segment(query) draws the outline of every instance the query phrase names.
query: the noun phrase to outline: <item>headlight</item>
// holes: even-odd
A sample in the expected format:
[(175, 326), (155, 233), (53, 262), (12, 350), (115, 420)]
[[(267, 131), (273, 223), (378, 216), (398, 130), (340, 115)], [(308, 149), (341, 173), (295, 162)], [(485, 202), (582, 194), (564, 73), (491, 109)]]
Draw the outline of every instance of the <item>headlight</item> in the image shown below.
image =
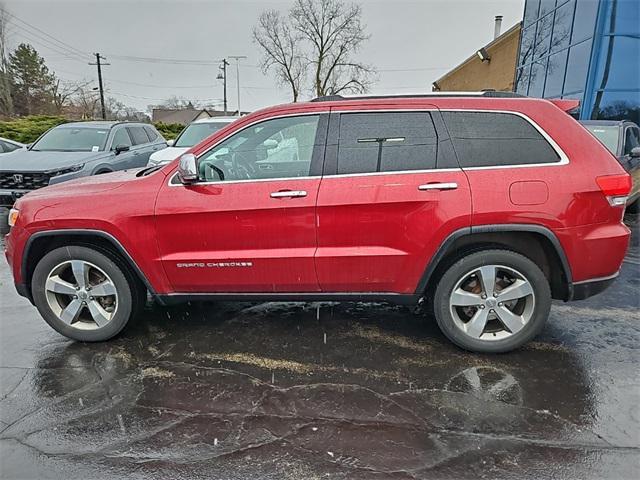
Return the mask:
[(13, 227), (16, 223), (19, 216), (19, 210), (15, 209), (16, 208), (11, 208), (9, 213), (8, 220), (8, 226)]
[(80, 164), (71, 167), (67, 167), (62, 169), (57, 170), (53, 170), (46, 172), (50, 177), (53, 177), (70, 173), (76, 172), (82, 170), (84, 166), (84, 164)]

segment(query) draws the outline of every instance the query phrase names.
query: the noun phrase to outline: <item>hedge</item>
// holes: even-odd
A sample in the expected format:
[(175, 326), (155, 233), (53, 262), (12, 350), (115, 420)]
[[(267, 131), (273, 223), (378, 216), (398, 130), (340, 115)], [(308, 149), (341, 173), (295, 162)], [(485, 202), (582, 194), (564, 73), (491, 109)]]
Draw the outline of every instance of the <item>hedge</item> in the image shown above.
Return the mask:
[[(27, 144), (35, 141), (39, 136), (50, 128), (72, 121), (60, 116), (43, 116), (30, 116), (4, 121), (0, 121), (0, 137), (1, 137)], [(185, 126), (178, 124), (166, 124), (161, 122), (157, 122), (153, 124), (157, 129), (167, 140), (175, 138)]]
[(0, 137), (5, 138), (23, 143), (31, 143), (37, 139), (40, 135), (50, 128), (70, 121), (60, 116), (42, 116), (32, 116), (24, 117), (7, 121), (0, 121)]
[(181, 132), (184, 127), (184, 125), (174, 123), (172, 124), (168, 124), (161, 122), (154, 122), (153, 124), (156, 128), (163, 136), (166, 140), (175, 139), (180, 132)]

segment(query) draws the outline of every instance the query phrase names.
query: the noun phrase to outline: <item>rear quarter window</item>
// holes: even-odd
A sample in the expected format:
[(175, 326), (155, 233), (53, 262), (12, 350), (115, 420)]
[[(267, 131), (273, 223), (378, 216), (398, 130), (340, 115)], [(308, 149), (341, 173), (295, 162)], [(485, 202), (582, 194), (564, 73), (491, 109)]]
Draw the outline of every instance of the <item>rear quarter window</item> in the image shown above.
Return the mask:
[(540, 132), (527, 120), (515, 114), (492, 112), (451, 112), (443, 111), (442, 115), (446, 124), (453, 142), (461, 167), (465, 168), (553, 163), (560, 161), (560, 157)]
[(149, 126), (144, 126), (144, 129), (150, 141), (153, 142), (157, 139), (159, 135), (156, 133), (155, 129)]

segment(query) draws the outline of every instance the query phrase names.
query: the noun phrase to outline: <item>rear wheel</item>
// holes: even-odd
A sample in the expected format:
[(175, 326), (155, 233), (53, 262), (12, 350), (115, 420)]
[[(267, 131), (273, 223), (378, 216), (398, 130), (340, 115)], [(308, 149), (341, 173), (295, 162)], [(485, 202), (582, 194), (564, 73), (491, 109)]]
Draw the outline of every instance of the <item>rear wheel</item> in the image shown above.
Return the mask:
[(84, 341), (103, 341), (117, 335), (137, 312), (142, 295), (135, 281), (129, 273), (113, 259), (106, 255), (90, 248), (79, 246), (70, 246), (56, 249), (45, 255), (36, 266), (32, 280), (32, 291), (34, 302), (40, 313), (48, 324), (61, 334), (75, 340)]
[(551, 296), (549, 284), (545, 276), (536, 264), (522, 255), (506, 250), (486, 250), (467, 255), (452, 265), (441, 278), (434, 296), (434, 312), (439, 326), (444, 334), (457, 345), (470, 351), (490, 353), (505, 352), (519, 347), (537, 335), (546, 322), (550, 310)]

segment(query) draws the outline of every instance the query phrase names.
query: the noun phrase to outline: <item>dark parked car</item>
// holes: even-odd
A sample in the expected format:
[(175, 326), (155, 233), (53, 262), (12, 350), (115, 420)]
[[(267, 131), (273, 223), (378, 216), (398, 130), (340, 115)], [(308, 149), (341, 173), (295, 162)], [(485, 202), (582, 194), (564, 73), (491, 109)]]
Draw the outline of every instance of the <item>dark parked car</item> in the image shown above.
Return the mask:
[(17, 199), (32, 190), (73, 179), (125, 169), (145, 166), (151, 154), (166, 147), (166, 141), (153, 126), (147, 124), (97, 121), (91, 122), (71, 123), (60, 125), (49, 130), (42, 135), (27, 149), (18, 149), (0, 156), (0, 233), (6, 233), (8, 211)]
[(640, 128), (634, 123), (630, 121), (621, 121), (589, 120), (580, 122), (615, 155), (625, 170), (632, 176), (633, 184), (632, 190), (627, 201), (627, 210), (636, 212), (639, 210), (640, 186)]

